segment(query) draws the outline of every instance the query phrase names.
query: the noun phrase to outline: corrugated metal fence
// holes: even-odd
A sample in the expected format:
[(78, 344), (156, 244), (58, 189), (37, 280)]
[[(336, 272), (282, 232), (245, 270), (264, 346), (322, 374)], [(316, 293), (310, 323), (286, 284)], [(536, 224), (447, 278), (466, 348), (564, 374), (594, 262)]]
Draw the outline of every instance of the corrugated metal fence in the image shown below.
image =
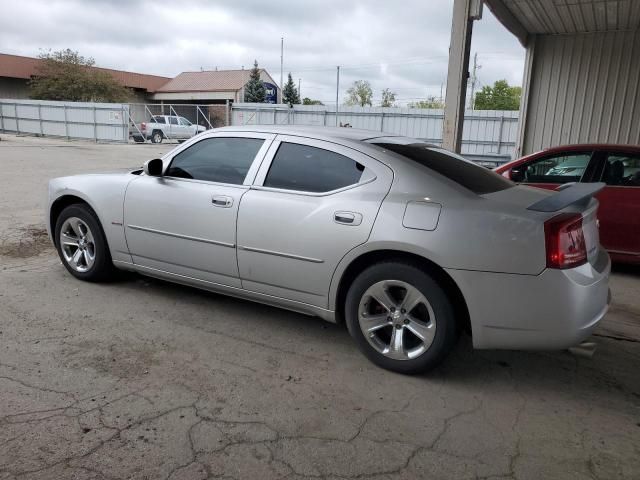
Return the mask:
[(31, 100), (16, 100), (0, 99), (0, 131), (22, 134), (30, 134), (71, 138), (78, 139), (92, 139), (96, 141), (115, 142), (128, 142), (129, 134), (128, 126), (129, 112), (129, 105), (125, 104), (66, 102)]
[[(438, 145), (442, 142), (443, 111), (426, 109), (367, 107), (341, 107), (338, 112), (338, 124), (413, 137)], [(518, 111), (465, 111), (465, 120), (462, 144), (462, 153), (468, 158), (489, 165), (496, 165), (511, 160), (515, 147), (518, 124)], [(336, 126), (336, 107), (295, 105), (292, 109), (286, 105), (237, 103), (232, 106), (231, 125), (263, 124), (317, 125)]]

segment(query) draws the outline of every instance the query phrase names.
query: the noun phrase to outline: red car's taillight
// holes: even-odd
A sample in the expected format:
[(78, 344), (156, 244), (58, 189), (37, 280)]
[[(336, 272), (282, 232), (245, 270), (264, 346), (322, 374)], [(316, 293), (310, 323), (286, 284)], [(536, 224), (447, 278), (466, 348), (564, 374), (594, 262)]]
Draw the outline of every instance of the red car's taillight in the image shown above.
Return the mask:
[(544, 225), (547, 268), (564, 269), (575, 267), (586, 263), (587, 259), (586, 245), (582, 225), (582, 216), (577, 213), (563, 213), (552, 218), (546, 221)]

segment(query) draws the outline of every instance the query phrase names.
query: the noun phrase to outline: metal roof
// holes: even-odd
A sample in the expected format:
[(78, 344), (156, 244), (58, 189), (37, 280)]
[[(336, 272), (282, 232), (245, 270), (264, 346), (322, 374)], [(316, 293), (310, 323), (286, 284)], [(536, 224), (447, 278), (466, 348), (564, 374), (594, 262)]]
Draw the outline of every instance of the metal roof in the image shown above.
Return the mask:
[(640, 0), (486, 0), (487, 4), (498, 19), (525, 44), (527, 34), (563, 34), (629, 30), (636, 30), (640, 28)]
[[(0, 53), (0, 77), (28, 79), (37, 74), (38, 69), (42, 62), (42, 59)], [(165, 77), (157, 76), (104, 68), (96, 67), (91, 68), (108, 73), (120, 83), (126, 87), (144, 89), (150, 92), (156, 91), (161, 86), (171, 79)]]
[[(237, 91), (243, 88), (249, 80), (251, 70), (219, 70), (217, 71), (183, 72), (174, 78), (157, 90), (159, 92), (200, 92), (223, 91)], [(261, 72), (267, 73), (261, 69)]]

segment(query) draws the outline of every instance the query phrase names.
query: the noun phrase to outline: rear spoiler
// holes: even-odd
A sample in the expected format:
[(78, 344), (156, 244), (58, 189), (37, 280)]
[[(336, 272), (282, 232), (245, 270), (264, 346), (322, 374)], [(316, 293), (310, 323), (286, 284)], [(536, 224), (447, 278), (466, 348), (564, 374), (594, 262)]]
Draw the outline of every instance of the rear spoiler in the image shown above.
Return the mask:
[(565, 185), (561, 186), (558, 192), (543, 199), (527, 207), (527, 210), (542, 212), (555, 212), (573, 204), (582, 204), (586, 205), (593, 196), (605, 187), (605, 183), (599, 182), (597, 183), (577, 183), (569, 185)]

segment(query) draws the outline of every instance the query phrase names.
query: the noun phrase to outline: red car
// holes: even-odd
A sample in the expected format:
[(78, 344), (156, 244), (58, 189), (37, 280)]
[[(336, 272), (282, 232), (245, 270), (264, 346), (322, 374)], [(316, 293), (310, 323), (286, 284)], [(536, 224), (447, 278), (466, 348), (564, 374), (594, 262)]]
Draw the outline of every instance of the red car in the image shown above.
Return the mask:
[(538, 152), (507, 163), (494, 170), (513, 181), (547, 189), (555, 189), (561, 184), (572, 182), (605, 182), (606, 186), (597, 196), (600, 203), (598, 216), (600, 223), (600, 237), (602, 245), (607, 249), (614, 261), (640, 264), (640, 145), (631, 145), (584, 144), (556, 147)]

